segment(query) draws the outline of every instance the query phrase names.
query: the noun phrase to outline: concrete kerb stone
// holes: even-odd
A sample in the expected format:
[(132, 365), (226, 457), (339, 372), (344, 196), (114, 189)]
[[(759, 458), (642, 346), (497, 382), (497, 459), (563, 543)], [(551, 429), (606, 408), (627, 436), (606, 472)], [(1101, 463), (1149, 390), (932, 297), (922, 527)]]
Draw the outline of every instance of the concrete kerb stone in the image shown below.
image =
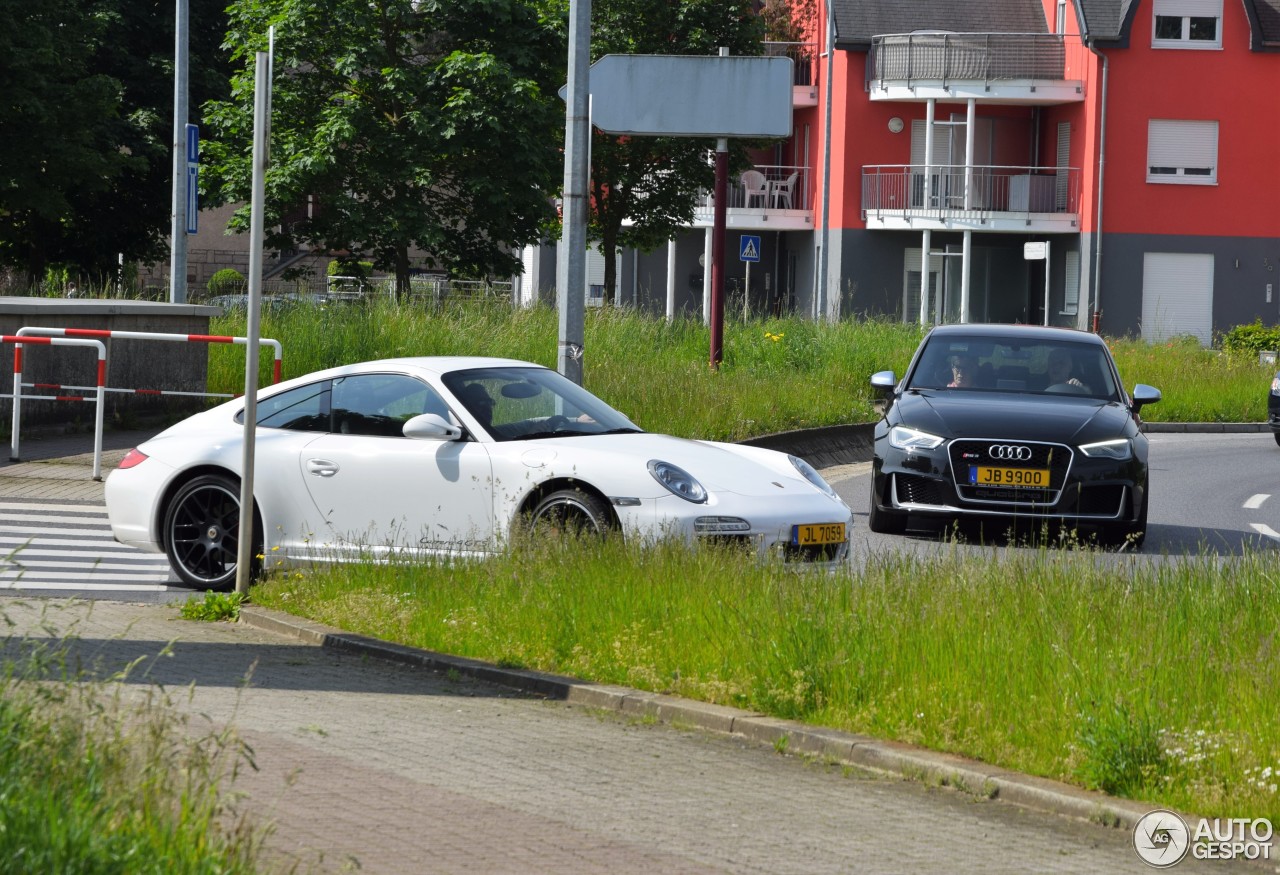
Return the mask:
[(1151, 807), (1043, 778), (1011, 772), (958, 756), (828, 728), (815, 727), (754, 712), (613, 685), (589, 683), (551, 673), (503, 668), (489, 663), (386, 642), (258, 606), (243, 605), (238, 621), (251, 627), (291, 637), (311, 644), (446, 673), (450, 672), (531, 694), (580, 706), (651, 719), (670, 725), (736, 736), (792, 753), (953, 788), (981, 798), (997, 798), (1013, 804), (1130, 830)]

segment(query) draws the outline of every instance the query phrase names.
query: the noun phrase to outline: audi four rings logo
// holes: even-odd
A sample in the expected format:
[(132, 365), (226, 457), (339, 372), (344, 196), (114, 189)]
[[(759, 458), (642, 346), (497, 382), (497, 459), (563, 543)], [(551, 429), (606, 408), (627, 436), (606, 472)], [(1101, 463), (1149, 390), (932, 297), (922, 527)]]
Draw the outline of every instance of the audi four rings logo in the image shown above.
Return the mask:
[(991, 458), (996, 459), (1010, 461), (1027, 461), (1031, 459), (1032, 455), (1032, 451), (1030, 447), (1018, 445), (991, 445), (988, 449), (988, 453)]

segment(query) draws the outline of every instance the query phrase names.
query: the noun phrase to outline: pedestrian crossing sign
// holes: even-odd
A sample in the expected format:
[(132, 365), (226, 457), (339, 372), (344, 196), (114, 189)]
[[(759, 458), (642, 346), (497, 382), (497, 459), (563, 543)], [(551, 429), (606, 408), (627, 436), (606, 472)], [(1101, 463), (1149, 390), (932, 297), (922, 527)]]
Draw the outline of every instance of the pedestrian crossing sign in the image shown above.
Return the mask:
[(756, 262), (760, 261), (761, 245), (761, 237), (758, 235), (740, 235), (740, 260), (746, 262)]

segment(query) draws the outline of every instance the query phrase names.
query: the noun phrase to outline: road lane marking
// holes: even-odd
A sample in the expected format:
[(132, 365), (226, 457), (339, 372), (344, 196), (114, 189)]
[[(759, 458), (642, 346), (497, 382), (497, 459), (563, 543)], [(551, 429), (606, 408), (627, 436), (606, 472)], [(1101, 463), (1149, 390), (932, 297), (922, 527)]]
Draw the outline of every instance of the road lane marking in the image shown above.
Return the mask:
[(1251, 523), (1250, 525), (1255, 531), (1264, 536), (1276, 540), (1280, 540), (1280, 534), (1265, 524), (1255, 523)]
[(1245, 501), (1243, 505), (1244, 509), (1256, 509), (1258, 508), (1269, 499), (1270, 495), (1268, 494), (1255, 494)]

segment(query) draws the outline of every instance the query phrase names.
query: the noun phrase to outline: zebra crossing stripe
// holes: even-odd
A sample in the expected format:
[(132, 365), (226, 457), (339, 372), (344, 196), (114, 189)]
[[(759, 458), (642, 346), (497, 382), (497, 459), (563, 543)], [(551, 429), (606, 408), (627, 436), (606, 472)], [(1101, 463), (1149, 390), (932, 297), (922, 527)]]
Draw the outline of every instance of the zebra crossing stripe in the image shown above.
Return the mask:
[(8, 500), (0, 499), (0, 590), (38, 590), (42, 589), (99, 591), (148, 592), (168, 590), (171, 574), (165, 555), (145, 552), (116, 542), (112, 536), (105, 507), (100, 501), (79, 503)]

